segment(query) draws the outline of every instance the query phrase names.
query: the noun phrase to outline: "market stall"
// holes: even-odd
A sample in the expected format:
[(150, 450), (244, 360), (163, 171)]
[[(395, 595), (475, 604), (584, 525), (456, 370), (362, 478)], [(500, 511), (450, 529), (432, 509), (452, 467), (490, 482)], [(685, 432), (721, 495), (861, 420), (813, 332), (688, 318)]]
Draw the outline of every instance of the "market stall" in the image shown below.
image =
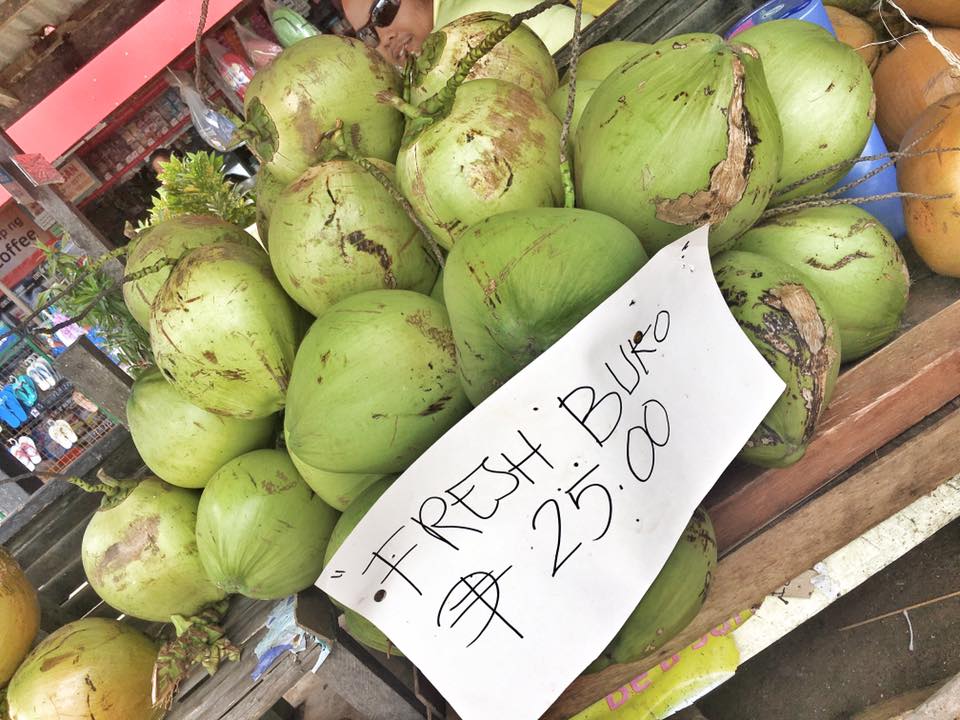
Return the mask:
[[(810, 432), (797, 442), (807, 452), (777, 458), (761, 467), (738, 459), (725, 471), (702, 504), (712, 520), (717, 556), (716, 564), (707, 566), (704, 591), (693, 611), (669, 636), (652, 642), (648, 652), (606, 663), (604, 667), (576, 678), (543, 717), (548, 718), (571, 718), (606, 697), (612, 710), (646, 687), (641, 680), (653, 666), (676, 663), (682, 649), (695, 647), (715, 629), (723, 626), (829, 557), (844, 550), (871, 529), (894, 520), (909, 509), (916, 514), (918, 503), (934, 496), (948, 507), (937, 522), (947, 522), (955, 513), (956, 476), (960, 468), (960, 446), (951, 441), (960, 425), (960, 322), (960, 282), (930, 271), (921, 257), (907, 253), (910, 276), (909, 301), (898, 312), (895, 327), (878, 343), (858, 354), (863, 357), (847, 362), (839, 375), (832, 398), (821, 415), (818, 408), (806, 425)], [(183, 720), (198, 718), (253, 719), (263, 716), (308, 673), (315, 673), (369, 718), (458, 717), (440, 693), (429, 684), (414, 664), (395, 652), (391, 642), (374, 627), (369, 631), (356, 626), (357, 616), (338, 623), (338, 611), (316, 587), (301, 590), (293, 599), (278, 599), (290, 593), (280, 592), (271, 600), (253, 599), (261, 590), (244, 584), (218, 566), (226, 581), (219, 587), (242, 588), (249, 597), (234, 597), (222, 625), (227, 635), (239, 648), (239, 659), (226, 663), (210, 678), (202, 668), (196, 668), (181, 682), (167, 717)], [(52, 482), (31, 498), (20, 512), (0, 524), (0, 542), (24, 568), (27, 577), (39, 591), (42, 632), (49, 633), (66, 624), (86, 617), (123, 618), (125, 623), (156, 637), (164, 632), (161, 622), (137, 619), (102, 600), (100, 595), (117, 589), (85, 572), (80, 549), (89, 520), (96, 513), (100, 500), (75, 488)], [(710, 0), (692, 5), (658, 0), (616, 3), (586, 28), (582, 37), (585, 47), (611, 40), (650, 42), (692, 31), (724, 31), (753, 8), (754, 2), (730, 3)], [(229, 382), (212, 393), (192, 380), (201, 370), (189, 376), (182, 370), (179, 344), (186, 335), (171, 339), (165, 332), (152, 346), (164, 375), (155, 378), (164, 388), (169, 380), (178, 390), (213, 415), (260, 419), (279, 409), (270, 391), (274, 345), (259, 346), (263, 331), (248, 336), (255, 347), (264, 347), (259, 356), (268, 373), (251, 395), (242, 397)], [(382, 475), (400, 473), (420, 452), (414, 453), (397, 467), (395, 457), (352, 463), (356, 458), (337, 459), (338, 466), (319, 468), (317, 462), (319, 451), (305, 457), (294, 457), (292, 461), (302, 476), (333, 488), (323, 500), (345, 511), (364, 488), (347, 487), (343, 477), (374, 476), (365, 486), (374, 487)], [(322, 311), (331, 303), (324, 293), (304, 290), (296, 275), (308, 261), (272, 266), (283, 288), (270, 297), (273, 304), (269, 320), (253, 311), (250, 322), (272, 329), (271, 342), (282, 347), (286, 330), (296, 326), (297, 311), (289, 297), (318, 317), (331, 317)], [(149, 457), (143, 438), (132, 426), (136, 448), (128, 441), (104, 460), (101, 477), (143, 477), (149, 473), (142, 460), (156, 473), (173, 472), (174, 459)], [(307, 444), (297, 444), (298, 434), (315, 421), (306, 408), (308, 403), (292, 394), (287, 404), (285, 443), (291, 454), (311, 451)], [(423, 231), (448, 249), (455, 243), (465, 243), (457, 226), (434, 216), (435, 208), (427, 201), (416, 228), (411, 225), (409, 232)], [(341, 178), (333, 175), (315, 187), (317, 172), (311, 170), (283, 193), (286, 199), (324, 187), (333, 205), (333, 212), (327, 217), (325, 227), (330, 225), (341, 207), (333, 192)], [(246, 472), (257, 488), (258, 476), (248, 451), (263, 444), (256, 440), (232, 453), (252, 464), (233, 467), (234, 459), (214, 474), (209, 487), (227, 486), (222, 476)], [(392, 274), (393, 248), (371, 247), (362, 235), (352, 234), (347, 241), (361, 252), (378, 255), (381, 268), (387, 271), (387, 288), (397, 288), (397, 279)], [(468, 385), (469, 400), (476, 405), (521, 367), (516, 367), (492, 381), (479, 370)], [(329, 381), (326, 355), (317, 352), (310, 369), (310, 388), (303, 397)], [(440, 530), (470, 531), (470, 527), (442, 525), (443, 515), (431, 524), (425, 522), (422, 505), (419, 519), (410, 519), (433, 530), (431, 537), (458, 549)], [(295, 154), (276, 154), (270, 167), (276, 172), (298, 177)], [(276, 205), (270, 222), (294, 227), (293, 203)], [(818, 384), (800, 385), (795, 397), (809, 409), (811, 396), (823, 398), (826, 393)], [(420, 418), (442, 415), (452, 396), (446, 394), (420, 413), (407, 413)], [(423, 202), (424, 189), (399, 177), (399, 185), (411, 203)], [(279, 257), (278, 247), (294, 248), (281, 231), (261, 236)], [(495, 281), (477, 304), (495, 308), (502, 301)], [(647, 426), (644, 414), (644, 431), (653, 451), (666, 445), (669, 432), (663, 438)], [(190, 274), (181, 272), (176, 281), (185, 283), (180, 297), (202, 297), (199, 289), (188, 285)], [(505, 192), (527, 181), (519, 164), (510, 173)], [(219, 258), (221, 268), (247, 253), (259, 252), (248, 243), (243, 249)], [(411, 270), (411, 277), (402, 281), (426, 293), (433, 286)], [(429, 319), (427, 310), (414, 308), (406, 311), (420, 330)], [(760, 451), (746, 458), (754, 461), (773, 445), (777, 451), (790, 443), (781, 440), (758, 444)], [(292, 574), (301, 571), (298, 565), (304, 558), (290, 556), (276, 559)], [(159, 334), (156, 305), (146, 301), (146, 311), (152, 333)], [(263, 370), (243, 365), (243, 373), (234, 372), (224, 377), (232, 383)], [(554, 576), (579, 546), (561, 559), (559, 539), (552, 572)], [(225, 356), (218, 350), (196, 353), (217, 366)], [(590, 413), (602, 402), (594, 392), (587, 413), (578, 419), (585, 428)], [(382, 310), (358, 305), (342, 312), (376, 314)], [(566, 492), (578, 510), (585, 491), (575, 494), (576, 485)], [(570, 58), (568, 47), (556, 55), (558, 67), (565, 68)], [(364, 163), (344, 144), (339, 149), (361, 167)], [(651, 478), (654, 463), (651, 457), (649, 473), (641, 479), (632, 463), (630, 470), (642, 483)], [(637, 351), (646, 332), (637, 331), (630, 349)], [(823, 319), (817, 352), (828, 343)], [(446, 361), (441, 352), (436, 358), (423, 349), (419, 351), (438, 364)], [(432, 262), (425, 247), (418, 267), (426, 266)], [(607, 178), (604, 187), (613, 196), (618, 185)], [(375, 447), (380, 431), (370, 425), (369, 432)], [(524, 437), (531, 452), (527, 461), (541, 450)], [(730, 418), (717, 415), (716, 423), (734, 423), (733, 411)], [(170, 319), (167, 329), (175, 333), (183, 327)], [(516, 472), (523, 464), (502, 455)], [(585, 122), (594, 122), (598, 133), (605, 123), (587, 116)], [(332, 336), (342, 329), (338, 326), (321, 326)], [(84, 473), (91, 482), (97, 469), (91, 465)], [(758, 166), (765, 161), (757, 148), (753, 161)], [(127, 261), (127, 271), (139, 261), (134, 253)], [(320, 137), (320, 143), (338, 138), (336, 132)], [(291, 424), (290, 417), (300, 412), (301, 426)], [(458, 504), (466, 504), (467, 494), (453, 495)], [(251, 145), (265, 142), (252, 130)], [(448, 175), (450, 193), (460, 180)], [(470, 129), (467, 144), (483, 131)], [(767, 270), (753, 270), (752, 280), (758, 280)], [(832, 372), (836, 374), (840, 358), (832, 358)], [(318, 514), (316, 524), (334, 524)], [(337, 443), (322, 448), (333, 456)], [(183, 309), (171, 302), (171, 316)], [(386, 592), (381, 590), (372, 602), (381, 602)], [(215, 527), (210, 532), (227, 534), (225, 527)], [(341, 240), (340, 254), (346, 258), (348, 251)], [(452, 260), (444, 272), (457, 272)], [(377, 373), (391, 371), (379, 362)], [(317, 144), (302, 152), (309, 154), (321, 146)], [(495, 342), (510, 343), (513, 339), (505, 336)], [(601, 437), (591, 432), (595, 441), (602, 447)], [(585, 170), (577, 182), (587, 183)], [(376, 155), (376, 149), (367, 147), (367, 155)], [(557, 504), (558, 537), (561, 510)], [(132, 312), (138, 301), (128, 299)], [(204, 497), (212, 497), (214, 491), (204, 490)], [(681, 41), (673, 49), (687, 49)], [(398, 567), (390, 563), (388, 576)], [(126, 390), (119, 387), (114, 391), (122, 396)], [(372, 556), (386, 562), (379, 554), (383, 547)], [(658, 336), (657, 326), (651, 325), (654, 337)], [(460, 359), (467, 353), (458, 345)], [(621, 388), (631, 391), (614, 375)], [(379, 637), (387, 643), (377, 649)], [(197, 313), (192, 314), (184, 323), (192, 322)], [(676, 103), (683, 93), (677, 93), (672, 102)], [(672, 210), (682, 215), (686, 207)], [(267, 495), (279, 494), (275, 486)], [(360, 520), (354, 516), (350, 530)], [(536, 529), (538, 509), (532, 523)], [(333, 582), (329, 576), (319, 584)], [(625, 95), (618, 102), (625, 108)], [(307, 227), (311, 218), (300, 220)], [(346, 324), (353, 332), (359, 326)], [(264, 93), (264, 104), (272, 100)], [(496, 282), (504, 282), (506, 271)], [(467, 262), (470, 274), (476, 270)], [(839, 264), (850, 262), (847, 255)], [(560, 399), (561, 408), (569, 397)], [(586, 489), (603, 487), (589, 484)], [(396, 438), (399, 425), (392, 430)]]

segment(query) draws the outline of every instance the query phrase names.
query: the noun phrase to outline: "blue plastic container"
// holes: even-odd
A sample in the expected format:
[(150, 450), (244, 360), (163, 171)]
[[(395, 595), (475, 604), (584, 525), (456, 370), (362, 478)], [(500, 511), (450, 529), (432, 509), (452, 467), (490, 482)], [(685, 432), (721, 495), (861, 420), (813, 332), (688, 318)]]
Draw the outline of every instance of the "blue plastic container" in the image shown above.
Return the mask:
[[(821, 0), (771, 0), (736, 23), (726, 35), (728, 39), (760, 23), (781, 19), (798, 19), (814, 23), (836, 34)], [(879, 219), (897, 239), (904, 237), (906, 232), (902, 203), (898, 197), (892, 199), (865, 203), (858, 205)], [(864, 183), (842, 194), (842, 197), (856, 198), (898, 192), (896, 167), (892, 165)], [(861, 156), (885, 154), (888, 150), (875, 124)], [(845, 185), (862, 177), (887, 161), (859, 162), (838, 185)]]

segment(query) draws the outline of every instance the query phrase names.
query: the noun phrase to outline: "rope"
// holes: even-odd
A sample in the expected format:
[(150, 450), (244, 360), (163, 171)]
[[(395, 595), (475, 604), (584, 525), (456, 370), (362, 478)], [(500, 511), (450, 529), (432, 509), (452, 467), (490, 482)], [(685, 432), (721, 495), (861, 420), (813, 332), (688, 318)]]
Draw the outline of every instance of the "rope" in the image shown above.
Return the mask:
[(942, 200), (952, 198), (953, 194), (929, 195), (919, 193), (899, 192), (893, 192), (863, 197), (843, 198), (830, 198), (814, 200), (805, 200), (770, 208), (761, 215), (760, 221), (762, 221), (808, 208), (829, 207), (839, 205), (857, 205), (891, 199), (900, 198), (928, 200)]
[(581, 40), (582, 0), (577, 0), (576, 4), (574, 24), (574, 32), (572, 40), (572, 58), (568, 69), (569, 75), (569, 81), (566, 110), (561, 131), (560, 142), (560, 161), (565, 200), (564, 207), (571, 208), (575, 206), (575, 191), (570, 164), (570, 160), (567, 156), (570, 129), (574, 112), (576, 93), (576, 74), (580, 51)]
[(960, 76), (960, 57), (940, 43), (929, 29), (911, 19), (903, 9), (892, 0), (886, 0), (887, 4), (891, 5), (903, 18), (908, 24), (924, 35), (930, 44), (940, 53), (951, 68), (951, 74), (954, 78)]
[(201, 4), (200, 15), (196, 33), (194, 50), (195, 52), (195, 85), (198, 92), (202, 94), (202, 71), (201, 67), (202, 59), (202, 54), (201, 45), (203, 32), (206, 25), (209, 5), (209, 0), (202, 0)]
[(328, 134), (337, 144), (342, 153), (350, 160), (359, 166), (381, 184), (390, 195), (402, 208), (421, 233), (430, 251), (441, 269), (445, 266), (443, 254), (431, 230), (420, 220), (411, 204), (384, 172), (373, 163), (352, 148), (344, 136), (342, 121), (338, 120), (336, 128)]

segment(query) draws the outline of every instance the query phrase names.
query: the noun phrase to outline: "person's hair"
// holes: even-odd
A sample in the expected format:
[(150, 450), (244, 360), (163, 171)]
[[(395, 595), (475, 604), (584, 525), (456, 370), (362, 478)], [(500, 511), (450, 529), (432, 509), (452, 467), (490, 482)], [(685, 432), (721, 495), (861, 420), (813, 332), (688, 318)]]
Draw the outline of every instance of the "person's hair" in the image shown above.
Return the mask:
[(172, 154), (171, 150), (168, 148), (158, 148), (152, 152), (148, 159), (147, 164), (152, 167), (155, 162), (159, 159), (166, 160), (170, 158)]

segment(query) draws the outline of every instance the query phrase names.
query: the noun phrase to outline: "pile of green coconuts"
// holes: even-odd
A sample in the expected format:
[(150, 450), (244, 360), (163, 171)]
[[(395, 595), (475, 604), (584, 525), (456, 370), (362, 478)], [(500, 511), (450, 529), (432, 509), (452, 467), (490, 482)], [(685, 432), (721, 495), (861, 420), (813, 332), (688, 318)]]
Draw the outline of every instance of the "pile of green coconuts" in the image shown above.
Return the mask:
[[(123, 286), (132, 315), (149, 331), (157, 367), (136, 380), (128, 406), (129, 431), (153, 476), (106, 499), (83, 536), (83, 563), (90, 584), (108, 604), (131, 617), (154, 621), (191, 616), (234, 593), (257, 599), (280, 599), (314, 584), (329, 558), (391, 482), (461, 418), (575, 325), (665, 246), (707, 222), (715, 278), (734, 318), (788, 387), (740, 453), (744, 461), (765, 467), (785, 467), (801, 458), (831, 397), (840, 365), (874, 351), (896, 333), (907, 298), (909, 275), (895, 240), (876, 219), (853, 205), (782, 206), (832, 187), (848, 170), (839, 163), (859, 156), (873, 125), (874, 99), (870, 72), (860, 55), (816, 26), (790, 19), (756, 26), (729, 43), (714, 34), (687, 34), (647, 45), (616, 41), (590, 48), (579, 58), (571, 139), (573, 203), (564, 183), (560, 147), (568, 87), (539, 38), (522, 25), (467, 69), (460, 60), (508, 19), (489, 13), (465, 16), (434, 33), (405, 75), (355, 39), (321, 34), (298, 42), (255, 76), (245, 96), (247, 142), (262, 161), (256, 189), (259, 239), (215, 217), (180, 217), (160, 222), (132, 241), (127, 275), (169, 259), (171, 265)], [(654, 585), (589, 672), (644, 657), (678, 633), (703, 605), (717, 558), (710, 517), (698, 509)], [(9, 691), (12, 720), (52, 717), (34, 709), (42, 687), (42, 656), (29, 658)], [(345, 609), (344, 629), (371, 648), (398, 655), (388, 638), (362, 617)], [(130, 717), (104, 709), (97, 718)]]

